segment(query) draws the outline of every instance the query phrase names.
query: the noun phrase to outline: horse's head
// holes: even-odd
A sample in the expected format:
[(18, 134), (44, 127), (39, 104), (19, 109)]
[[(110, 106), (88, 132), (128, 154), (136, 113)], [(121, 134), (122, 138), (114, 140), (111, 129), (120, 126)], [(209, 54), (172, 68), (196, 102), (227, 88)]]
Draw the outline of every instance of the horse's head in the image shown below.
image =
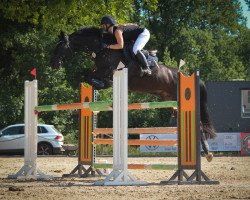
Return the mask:
[(59, 40), (54, 51), (51, 61), (51, 66), (54, 68), (59, 68), (62, 64), (64, 60), (72, 56), (74, 52), (81, 51), (88, 53), (97, 53), (101, 51), (102, 49), (102, 30), (94, 27), (84, 27), (68, 36), (61, 32), (59, 36)]
[(53, 53), (53, 55), (51, 59), (51, 66), (54, 68), (59, 68), (62, 64), (64, 59), (68, 57), (73, 53), (70, 47), (69, 36), (66, 35), (61, 31), (60, 35), (58, 36), (59, 38), (59, 40), (57, 44)]

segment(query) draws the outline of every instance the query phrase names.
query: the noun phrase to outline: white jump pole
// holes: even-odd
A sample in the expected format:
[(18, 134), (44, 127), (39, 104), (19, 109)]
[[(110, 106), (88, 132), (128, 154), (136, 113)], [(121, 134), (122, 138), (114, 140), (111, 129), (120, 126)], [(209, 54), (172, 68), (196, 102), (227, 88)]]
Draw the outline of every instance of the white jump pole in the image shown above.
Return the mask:
[(115, 72), (113, 76), (113, 170), (103, 181), (99, 181), (95, 182), (95, 185), (146, 185), (147, 183), (143, 181), (138, 181), (128, 170), (128, 72), (127, 67), (123, 69)]
[(15, 178), (34, 179), (47, 179), (52, 177), (46, 175), (37, 168), (37, 142), (38, 138), (37, 131), (37, 124), (38, 114), (36, 114), (34, 109), (36, 105), (37, 107), (38, 101), (38, 91), (37, 80), (32, 80), (34, 81), (25, 81), (25, 114), (24, 112), (25, 120), (25, 130), (24, 128), (25, 133), (24, 138), (25, 138), (24, 157), (24, 165), (17, 173), (13, 175), (9, 175), (8, 178), (17, 179)]

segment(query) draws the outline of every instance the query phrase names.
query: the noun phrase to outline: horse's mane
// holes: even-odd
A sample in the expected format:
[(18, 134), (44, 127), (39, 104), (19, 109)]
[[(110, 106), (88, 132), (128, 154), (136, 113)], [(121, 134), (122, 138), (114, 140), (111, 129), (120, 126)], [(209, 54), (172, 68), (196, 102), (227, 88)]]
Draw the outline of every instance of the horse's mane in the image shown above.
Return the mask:
[(71, 45), (74, 47), (80, 49), (78, 48), (86, 47), (86, 45), (92, 45), (93, 47), (92, 43), (95, 42), (95, 44), (101, 41), (102, 41), (107, 44), (112, 44), (116, 43), (116, 40), (113, 34), (108, 33), (104, 33), (102, 29), (92, 26), (85, 26), (78, 29), (78, 30), (73, 33), (69, 35)]
[(97, 36), (101, 37), (102, 33), (102, 30), (99, 28), (92, 26), (87, 26), (79, 28), (75, 33), (72, 34), (75, 34), (87, 37), (90, 36)]

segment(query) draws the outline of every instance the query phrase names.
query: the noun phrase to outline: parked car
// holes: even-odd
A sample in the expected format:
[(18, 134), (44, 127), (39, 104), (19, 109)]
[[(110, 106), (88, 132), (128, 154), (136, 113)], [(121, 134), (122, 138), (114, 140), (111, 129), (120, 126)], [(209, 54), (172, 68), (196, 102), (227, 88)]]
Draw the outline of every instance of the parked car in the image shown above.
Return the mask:
[[(63, 150), (62, 147), (64, 139), (63, 135), (52, 125), (42, 124), (38, 124), (38, 145), (37, 154), (40, 155), (47, 155), (58, 154)], [(14, 154), (12, 153), (19, 154), (23, 154), (24, 152), (24, 124), (18, 124), (14, 125), (11, 125), (5, 128), (0, 131), (0, 153), (9, 154)]]

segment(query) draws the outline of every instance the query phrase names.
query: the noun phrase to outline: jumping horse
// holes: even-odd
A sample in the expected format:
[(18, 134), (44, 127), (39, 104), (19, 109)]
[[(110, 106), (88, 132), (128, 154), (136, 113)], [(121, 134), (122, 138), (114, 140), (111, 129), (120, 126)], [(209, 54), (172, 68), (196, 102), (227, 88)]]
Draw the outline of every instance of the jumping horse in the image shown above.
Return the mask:
[[(110, 34), (104, 33), (101, 29), (94, 27), (83, 27), (68, 36), (62, 32), (59, 36), (59, 40), (55, 48), (51, 61), (51, 65), (53, 68), (57, 68), (61, 67), (64, 61), (69, 59), (77, 52), (83, 51), (84, 52), (93, 55), (95, 66), (93, 71), (89, 76), (88, 80), (84, 80), (89, 82), (97, 89), (107, 88), (112, 86), (112, 73), (114, 69), (116, 69), (120, 62), (125, 63), (128, 68), (128, 87), (130, 91), (134, 91), (152, 94), (161, 97), (162, 100), (170, 100), (174, 101), (177, 100), (177, 82), (178, 70), (177, 68), (169, 67), (159, 64), (152, 68), (152, 76), (145, 75), (140, 77), (141, 72), (140, 63), (132, 58), (131, 62), (128, 62), (122, 50), (103, 49), (103, 43), (110, 44), (115, 43), (115, 38)], [(208, 138), (215, 138), (216, 134), (209, 117), (207, 102), (207, 93), (205, 85), (203, 81), (200, 81), (200, 117), (201, 121), (200, 125), (202, 134), (201, 139), (202, 148), (206, 157), (209, 162), (212, 160), (213, 156), (209, 151), (207, 141)]]

